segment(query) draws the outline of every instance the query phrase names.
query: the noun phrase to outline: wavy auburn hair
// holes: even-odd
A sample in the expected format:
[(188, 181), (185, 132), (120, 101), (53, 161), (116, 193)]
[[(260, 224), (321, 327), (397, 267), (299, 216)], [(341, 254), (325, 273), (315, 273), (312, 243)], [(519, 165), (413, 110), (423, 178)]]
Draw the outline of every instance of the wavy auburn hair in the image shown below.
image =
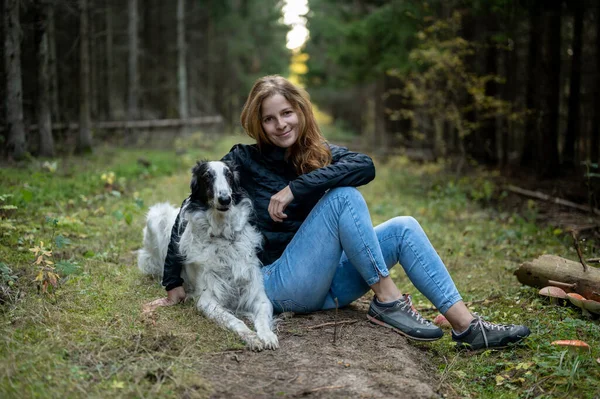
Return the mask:
[(286, 79), (278, 75), (270, 75), (258, 79), (251, 90), (241, 113), (241, 124), (249, 136), (256, 140), (259, 149), (263, 148), (265, 144), (272, 144), (261, 126), (261, 107), (264, 100), (276, 94), (282, 95), (291, 105), (297, 113), (299, 118), (298, 140), (289, 148), (289, 159), (294, 166), (298, 174), (304, 174), (330, 164), (332, 156), (324, 138), (316, 122), (308, 93), (304, 90), (294, 85)]

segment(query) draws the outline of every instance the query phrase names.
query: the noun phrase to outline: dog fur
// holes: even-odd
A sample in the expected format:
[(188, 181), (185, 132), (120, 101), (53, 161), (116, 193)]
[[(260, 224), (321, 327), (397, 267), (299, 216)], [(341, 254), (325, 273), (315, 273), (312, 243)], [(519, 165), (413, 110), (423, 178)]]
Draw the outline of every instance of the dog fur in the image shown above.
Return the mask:
[[(265, 293), (260, 262), (256, 254), (261, 244), (262, 236), (249, 222), (253, 209), (252, 204), (240, 188), (237, 175), (230, 166), (222, 162), (198, 162), (192, 171), (191, 193), (180, 209), (166, 203), (157, 204), (151, 207), (147, 216), (147, 224), (144, 230), (143, 248), (138, 252), (138, 267), (145, 274), (162, 276), (172, 228), (180, 211), (180, 219), (177, 227), (180, 237), (178, 244), (179, 252), (184, 260), (183, 276), (186, 295), (196, 298), (198, 310), (222, 326), (236, 332), (252, 350), (275, 349), (279, 346), (277, 336), (272, 332), (273, 308)], [(247, 327), (234, 313), (249, 317), (254, 323), (256, 333)]]

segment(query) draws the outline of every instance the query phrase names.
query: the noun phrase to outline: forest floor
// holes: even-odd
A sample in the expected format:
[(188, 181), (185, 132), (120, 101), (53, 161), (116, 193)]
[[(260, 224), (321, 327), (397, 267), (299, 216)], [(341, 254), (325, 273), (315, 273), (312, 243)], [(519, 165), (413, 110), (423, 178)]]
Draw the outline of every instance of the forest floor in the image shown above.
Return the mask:
[[(241, 397), (364, 397), (375, 398), (400, 397), (570, 397), (599, 398), (600, 386), (600, 322), (582, 317), (574, 308), (552, 306), (537, 295), (537, 290), (519, 285), (512, 273), (519, 264), (548, 252), (574, 260), (578, 259), (566, 227), (546, 216), (568, 212), (533, 201), (519, 200), (501, 192), (498, 174), (479, 170), (457, 180), (444, 171), (444, 163), (416, 165), (399, 156), (377, 161), (377, 179), (361, 189), (370, 207), (374, 225), (398, 215), (413, 215), (421, 222), (470, 308), (496, 322), (528, 324), (533, 334), (525, 343), (507, 351), (457, 352), (448, 334), (434, 343), (414, 343), (393, 332), (367, 323), (365, 316), (370, 294), (345, 309), (281, 318), (277, 326), (281, 349), (256, 353), (246, 350), (238, 337), (199, 315), (191, 302), (144, 315), (141, 305), (165, 294), (157, 281), (141, 275), (135, 266), (146, 208), (160, 200), (177, 204), (188, 194), (189, 170), (196, 159), (216, 159), (242, 138), (231, 136), (216, 142), (202, 136), (192, 136), (164, 150), (135, 150), (106, 147), (85, 158), (73, 157), (47, 162), (34, 161), (0, 168), (0, 397)], [(403, 291), (413, 294), (415, 305), (430, 320), (438, 313), (410, 283), (399, 266), (391, 274)], [(549, 345), (555, 339), (583, 339), (593, 348), (589, 352), (571, 353)], [(593, 239), (580, 243), (586, 257), (599, 257), (600, 249)], [(59, 276), (59, 285), (43, 294), (44, 282), (52, 284), (52, 267)], [(574, 223), (599, 223), (588, 215), (575, 214)]]

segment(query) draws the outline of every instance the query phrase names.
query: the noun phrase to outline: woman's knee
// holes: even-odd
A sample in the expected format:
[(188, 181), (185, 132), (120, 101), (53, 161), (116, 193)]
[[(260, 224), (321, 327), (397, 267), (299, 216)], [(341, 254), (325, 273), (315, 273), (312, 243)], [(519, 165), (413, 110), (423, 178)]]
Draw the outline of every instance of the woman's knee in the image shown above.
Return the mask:
[(365, 203), (364, 198), (361, 193), (357, 188), (353, 187), (338, 187), (329, 190), (327, 194), (329, 196), (336, 197), (342, 197), (348, 201), (352, 203), (356, 203), (357, 202), (361, 203)]
[(405, 233), (409, 232), (422, 231), (422, 228), (419, 223), (414, 217), (410, 216), (398, 216), (390, 220), (396, 230), (401, 232), (402, 237)]

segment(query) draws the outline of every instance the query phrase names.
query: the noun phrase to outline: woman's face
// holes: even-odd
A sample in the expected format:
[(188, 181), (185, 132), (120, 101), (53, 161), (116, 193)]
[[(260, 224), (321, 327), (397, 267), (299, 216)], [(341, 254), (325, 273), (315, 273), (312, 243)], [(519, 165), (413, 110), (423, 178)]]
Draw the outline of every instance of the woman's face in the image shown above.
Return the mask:
[(275, 94), (263, 100), (261, 107), (261, 123), (264, 131), (270, 140), (272, 144), (282, 148), (289, 148), (297, 141), (299, 134), (299, 120), (297, 112), (282, 94)]

